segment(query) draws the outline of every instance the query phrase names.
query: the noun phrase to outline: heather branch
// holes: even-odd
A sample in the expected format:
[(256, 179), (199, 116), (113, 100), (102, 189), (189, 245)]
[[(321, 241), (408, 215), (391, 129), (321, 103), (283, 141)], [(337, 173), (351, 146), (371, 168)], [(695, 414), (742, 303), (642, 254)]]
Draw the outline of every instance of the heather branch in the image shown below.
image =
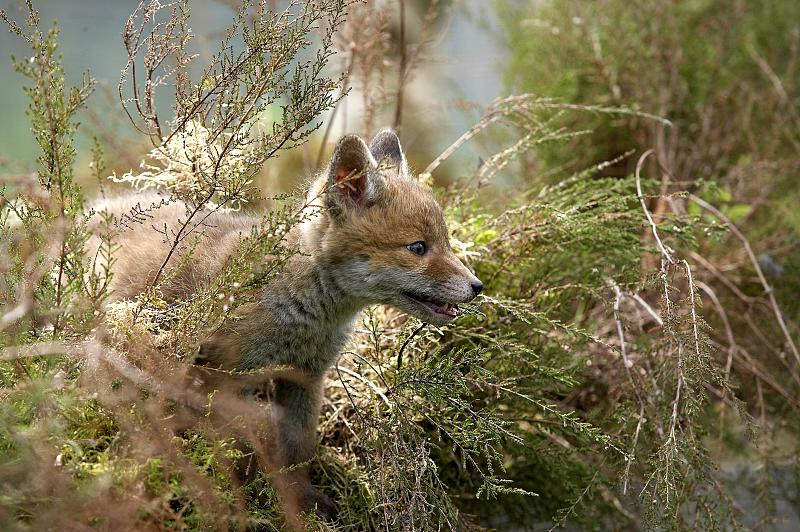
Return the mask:
[(781, 330), (788, 345), (798, 365), (800, 365), (800, 354), (792, 336), (788, 329), (776, 299), (772, 288), (766, 279), (748, 240), (744, 235), (731, 220), (715, 207), (704, 200), (690, 193), (689, 198), (694, 202), (712, 214), (728, 226), (733, 234), (741, 241), (750, 261), (754, 268), (765, 293), (769, 299), (771, 307)]
[(653, 235), (661, 252), (664, 257), (670, 264), (674, 264), (674, 261), (670, 253), (659, 237), (657, 227), (647, 207), (645, 199), (643, 194), (641, 185), (640, 172), (647, 157), (653, 153), (652, 148), (643, 153), (636, 165), (635, 176), (636, 182), (637, 196), (644, 212), (651, 227)]

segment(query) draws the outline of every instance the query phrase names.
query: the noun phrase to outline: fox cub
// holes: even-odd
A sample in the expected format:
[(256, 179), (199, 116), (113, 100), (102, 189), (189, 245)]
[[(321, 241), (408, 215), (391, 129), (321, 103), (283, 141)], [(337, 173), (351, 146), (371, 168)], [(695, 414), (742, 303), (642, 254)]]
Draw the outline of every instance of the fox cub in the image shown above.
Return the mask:
[[(228, 370), (248, 370), (276, 365), (298, 368), (309, 378), (298, 380), (273, 379), (273, 400), (278, 414), (275, 456), (282, 467), (304, 464), (291, 468), (291, 507), (307, 511), (316, 506), (319, 513), (330, 516), (334, 511), (329, 500), (310, 485), (306, 463), (313, 457), (324, 377), (348, 339), (356, 316), (366, 305), (387, 304), (429, 323), (442, 324), (456, 318), (457, 304), (471, 301), (482, 291), (482, 283), (454, 254), (449, 243), (448, 232), (441, 208), (430, 193), (411, 176), (397, 134), (384, 129), (368, 145), (358, 136), (348, 135), (339, 139), (327, 169), (316, 178), (307, 195), (314, 214), (290, 232), (287, 244), (298, 250), (283, 272), (267, 286), (255, 301), (239, 308), (236, 319), (227, 320), (199, 348), (196, 363)], [(260, 219), (236, 214), (216, 213), (204, 223), (203, 232), (208, 240), (195, 248), (191, 261), (176, 261), (179, 269), (167, 275), (161, 289), (166, 298), (185, 298), (217, 275), (240, 241)], [(170, 248), (159, 232), (127, 231), (119, 236), (112, 286), (113, 298), (131, 298), (152, 280)], [(154, 211), (153, 227), (175, 227), (186, 214), (186, 205), (172, 202)], [(153, 199), (139, 194), (120, 197), (107, 202), (104, 209), (119, 216), (137, 204)]]

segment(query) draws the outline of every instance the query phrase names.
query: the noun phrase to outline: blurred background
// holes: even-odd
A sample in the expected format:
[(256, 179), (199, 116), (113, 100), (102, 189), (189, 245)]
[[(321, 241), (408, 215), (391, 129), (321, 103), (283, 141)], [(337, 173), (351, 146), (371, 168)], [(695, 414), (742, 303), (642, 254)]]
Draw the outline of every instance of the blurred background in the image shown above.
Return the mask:
[[(405, 7), (408, 45), (418, 47), (419, 58), (410, 67), (405, 95), (403, 137), (405, 147), (416, 166), (423, 167), (475, 122), (484, 107), (503, 92), (503, 69), (510, 56), (501, 35), (497, 13), (490, 1), (467, 0), (458, 2), (409, 1)], [(57, 20), (67, 84), (78, 84), (85, 72), (99, 82), (91, 111), (82, 114), (76, 170), (77, 178), (88, 184), (91, 136), (99, 136), (109, 152), (109, 168), (120, 174), (136, 167), (149, 146), (141, 136), (137, 137), (119, 105), (118, 82), (127, 57), (120, 33), (139, 0), (43, 0), (35, 3), (46, 28)], [(9, 56), (23, 57), (27, 48), (19, 38), (5, 31), (0, 32), (0, 104), (5, 125), (0, 132), (0, 156), (7, 167), (25, 173), (34, 168), (38, 153), (25, 112), (24, 78), (15, 72)], [(398, 55), (397, 42), (382, 42), (379, 50), (385, 54), (369, 66), (370, 86), (364, 87), (355, 80), (332, 121), (324, 119), (325, 126), (331, 128), (327, 140), (330, 145), (340, 134), (355, 132), (368, 135), (393, 124), (394, 106), (387, 95), (370, 94), (377, 114), (364, 121), (364, 95), (395, 83)], [(216, 50), (221, 33), (231, 21), (236, 3), (223, 0), (194, 0), (190, 2), (196, 67), (198, 71)], [(280, 189), (299, 183), (316, 170), (314, 165), (323, 130), (300, 153), (288, 154), (279, 164), (283, 169), (265, 168), (265, 174), (280, 173), (285, 177), (268, 185)], [(378, 1), (359, 6), (368, 17), (366, 21), (396, 41), (399, 30), (399, 17), (396, 2)], [(477, 167), (479, 155), (469, 146), (453, 159)], [(22, 21), (22, 1), (0, 0), (0, 6)], [(348, 65), (347, 53), (340, 53), (333, 66), (341, 71)], [(171, 105), (170, 95), (161, 95), (159, 102), (165, 110)], [(449, 162), (443, 170), (449, 176), (454, 170)], [(351, 28), (358, 30), (359, 23), (355, 19)], [(267, 196), (276, 190), (263, 190)]]

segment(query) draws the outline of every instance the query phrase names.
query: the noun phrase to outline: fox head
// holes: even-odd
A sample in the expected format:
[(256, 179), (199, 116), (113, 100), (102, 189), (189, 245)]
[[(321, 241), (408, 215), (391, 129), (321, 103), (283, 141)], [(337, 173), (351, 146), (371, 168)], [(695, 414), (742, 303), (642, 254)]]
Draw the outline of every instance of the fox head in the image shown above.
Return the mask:
[(431, 193), (409, 174), (408, 165), (397, 135), (393, 131), (384, 130), (375, 137), (369, 146), (358, 136), (348, 134), (338, 141), (328, 168), (318, 179), (310, 194), (317, 194), (322, 201), (323, 215), (311, 234), (306, 233), (305, 237), (314, 240), (313, 254), (334, 267), (337, 284), (350, 295), (366, 304), (387, 304), (429, 323), (442, 324), (456, 318), (457, 304), (472, 301), (484, 287), (481, 282), (456, 256), (451, 248), (447, 228), (442, 210)]

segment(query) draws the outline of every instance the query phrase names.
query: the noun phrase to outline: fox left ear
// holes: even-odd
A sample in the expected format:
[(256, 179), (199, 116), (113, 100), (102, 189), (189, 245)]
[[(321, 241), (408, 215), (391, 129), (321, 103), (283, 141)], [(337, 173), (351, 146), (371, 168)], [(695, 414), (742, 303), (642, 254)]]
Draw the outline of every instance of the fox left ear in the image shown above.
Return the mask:
[(376, 171), (377, 164), (368, 147), (362, 139), (355, 135), (345, 135), (338, 142), (334, 150), (328, 173), (328, 206), (338, 212), (352, 205), (368, 206), (376, 201), (382, 189), (382, 177)]
[(401, 146), (399, 138), (395, 132), (390, 129), (384, 129), (377, 134), (370, 143), (369, 149), (374, 158), (379, 162), (386, 161), (391, 165), (397, 167), (401, 176), (408, 176), (408, 167), (406, 159)]

